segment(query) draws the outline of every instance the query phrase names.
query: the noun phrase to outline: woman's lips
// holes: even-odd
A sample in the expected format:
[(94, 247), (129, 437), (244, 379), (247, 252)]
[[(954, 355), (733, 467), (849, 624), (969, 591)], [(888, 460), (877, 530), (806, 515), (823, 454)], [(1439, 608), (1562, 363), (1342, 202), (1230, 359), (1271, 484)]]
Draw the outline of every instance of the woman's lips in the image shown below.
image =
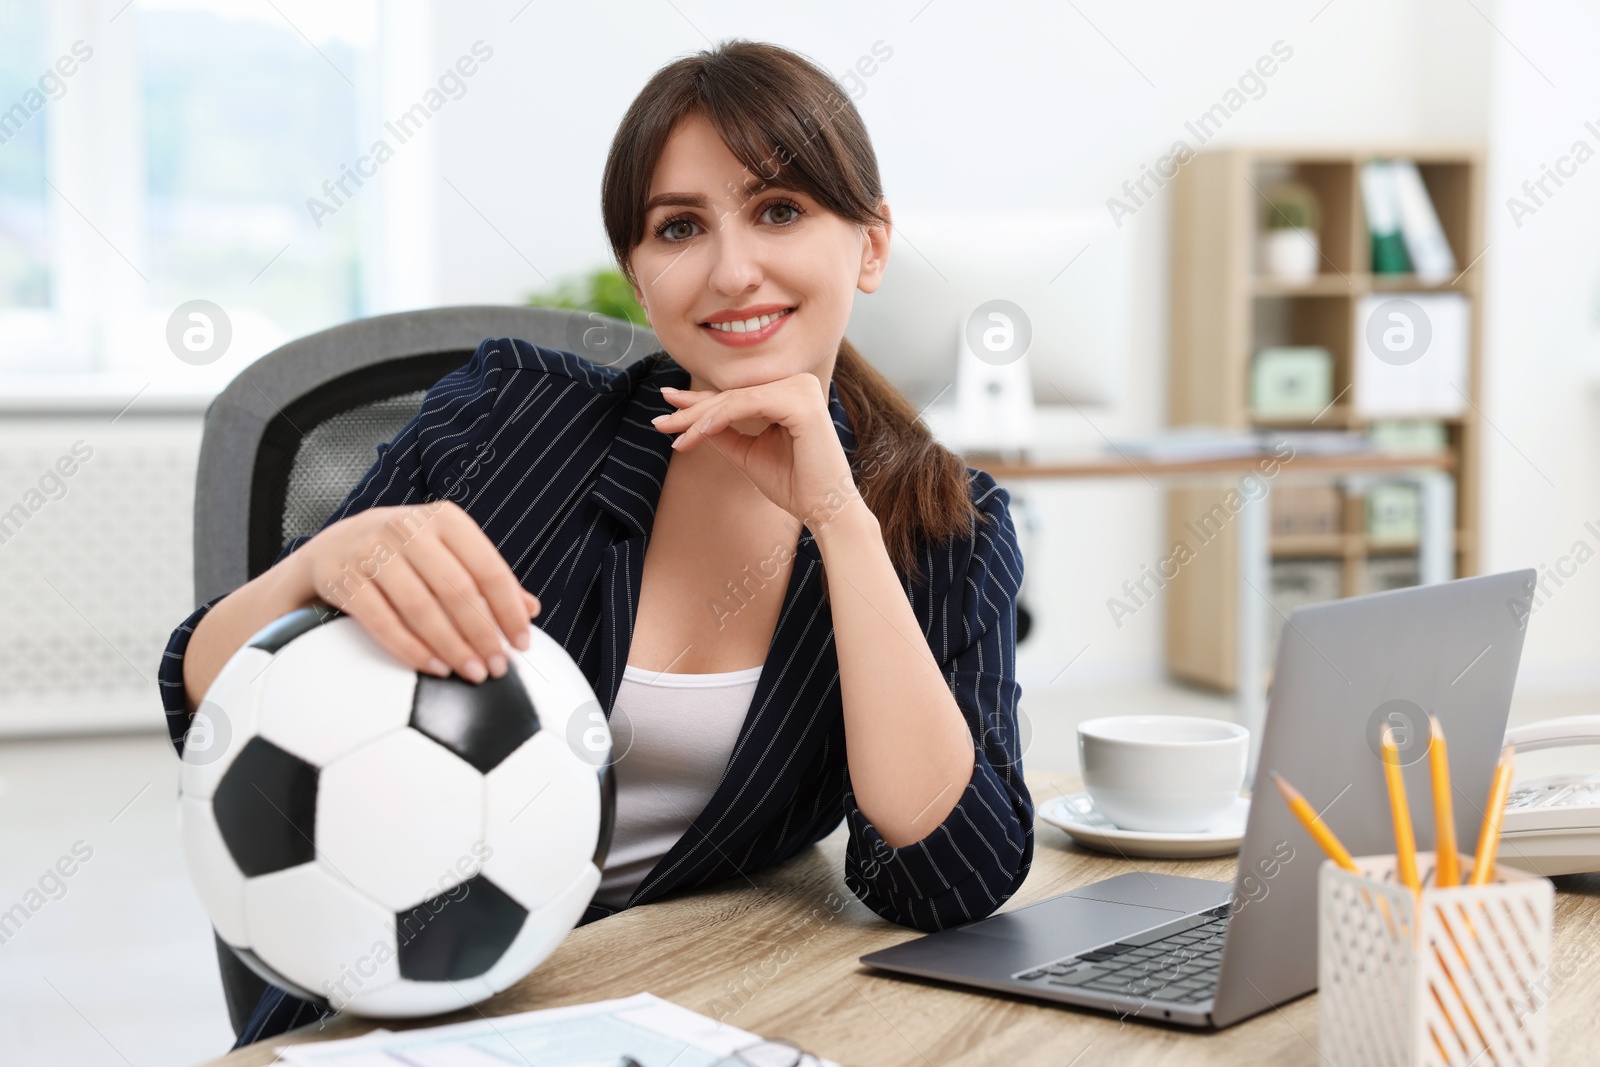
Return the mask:
[(719, 329), (711, 325), (701, 324), (700, 329), (709, 334), (720, 343), (733, 347), (739, 347), (760, 344), (774, 335), (781, 329), (794, 312), (792, 308), (786, 311), (766, 326), (756, 331), (741, 332)]

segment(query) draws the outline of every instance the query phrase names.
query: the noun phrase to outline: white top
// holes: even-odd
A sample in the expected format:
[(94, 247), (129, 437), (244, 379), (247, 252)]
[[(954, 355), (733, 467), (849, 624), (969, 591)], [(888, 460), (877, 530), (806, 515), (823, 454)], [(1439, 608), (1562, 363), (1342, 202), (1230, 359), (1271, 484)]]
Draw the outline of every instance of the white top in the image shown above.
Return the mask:
[(627, 664), (610, 717), (617, 802), (612, 840), (594, 901), (622, 909), (640, 882), (686, 831), (708, 803), (723, 774), (757, 686), (762, 666), (722, 673), (678, 674), (646, 670)]

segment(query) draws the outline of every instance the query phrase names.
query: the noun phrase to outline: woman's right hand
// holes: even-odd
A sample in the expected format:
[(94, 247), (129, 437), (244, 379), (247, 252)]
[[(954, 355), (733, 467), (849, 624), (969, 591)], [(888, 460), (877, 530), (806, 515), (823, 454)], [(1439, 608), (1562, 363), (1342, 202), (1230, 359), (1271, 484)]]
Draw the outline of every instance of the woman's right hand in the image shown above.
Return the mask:
[(501, 633), (520, 650), (529, 648), (530, 617), (541, 609), (537, 598), (525, 590), (497, 548), (466, 511), (447, 499), (425, 504), (370, 508), (327, 526), (295, 551), (312, 596), (357, 619), (384, 650), (415, 670), (444, 677), (453, 671), (475, 683), (507, 673)]

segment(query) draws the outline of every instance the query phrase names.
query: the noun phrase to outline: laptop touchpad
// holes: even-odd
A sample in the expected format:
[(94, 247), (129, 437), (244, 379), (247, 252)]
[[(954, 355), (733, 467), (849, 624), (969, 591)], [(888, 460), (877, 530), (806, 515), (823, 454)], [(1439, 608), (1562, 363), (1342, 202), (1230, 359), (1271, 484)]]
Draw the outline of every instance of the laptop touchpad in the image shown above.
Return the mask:
[(1181, 911), (1078, 897), (1058, 896), (1034, 905), (1003, 913), (957, 928), (959, 933), (1030, 943), (1050, 951), (1058, 946), (1062, 953), (1080, 947), (1084, 949), (1149, 928), (1182, 915)]

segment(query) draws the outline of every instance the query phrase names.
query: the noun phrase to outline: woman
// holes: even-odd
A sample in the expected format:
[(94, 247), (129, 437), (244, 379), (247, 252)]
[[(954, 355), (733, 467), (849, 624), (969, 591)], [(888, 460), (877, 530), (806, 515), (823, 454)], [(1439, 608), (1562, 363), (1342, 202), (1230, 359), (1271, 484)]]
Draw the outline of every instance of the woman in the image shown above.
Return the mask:
[[(420, 410), (316, 536), (293, 540), (268, 572), (197, 610), (173, 635), (161, 676), (175, 744), (220, 666), (261, 626), (294, 608), (325, 601), (359, 620), (390, 653), (419, 670), (477, 681), (506, 672), (501, 635), (525, 649), (530, 616), (571, 654), (595, 686), (617, 742), (618, 820), (602, 883), (582, 922), (778, 863), (848, 823), (844, 883), (881, 917), (928, 931), (986, 917), (1017, 890), (1031, 865), (1033, 805), (1021, 776), (1015, 672), (1015, 601), (1023, 570), (1005, 490), (932, 440), (912, 406), (843, 339), (855, 291), (874, 292), (886, 266), (891, 224), (871, 146), (857, 111), (829, 74), (780, 47), (736, 40), (667, 65), (643, 89), (616, 132), (602, 183), (608, 238), (664, 349), (620, 371), (513, 339), (490, 340), (428, 393)], [(270, 988), (241, 1036), (241, 1044), (314, 1020), (314, 1007)]]

